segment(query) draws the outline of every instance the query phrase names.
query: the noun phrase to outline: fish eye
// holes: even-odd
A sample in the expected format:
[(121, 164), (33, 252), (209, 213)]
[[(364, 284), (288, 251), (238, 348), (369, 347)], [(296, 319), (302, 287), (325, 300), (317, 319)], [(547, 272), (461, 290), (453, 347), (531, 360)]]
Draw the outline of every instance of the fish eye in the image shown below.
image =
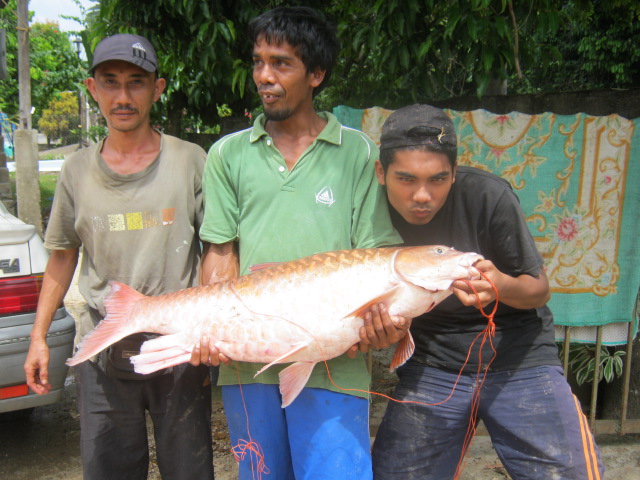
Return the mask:
[(441, 254), (445, 253), (445, 249), (442, 247), (437, 247), (435, 250), (435, 251), (437, 254)]

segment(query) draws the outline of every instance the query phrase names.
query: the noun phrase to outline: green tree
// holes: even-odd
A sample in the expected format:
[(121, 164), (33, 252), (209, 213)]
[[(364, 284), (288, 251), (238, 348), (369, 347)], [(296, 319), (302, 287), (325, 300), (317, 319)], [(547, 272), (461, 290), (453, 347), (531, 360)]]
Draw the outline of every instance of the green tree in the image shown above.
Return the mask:
[(144, 8), (139, 8), (138, 0), (101, 0), (98, 15), (88, 17), (90, 34), (88, 40), (91, 52), (100, 39), (116, 33), (135, 33), (146, 36), (158, 50), (160, 74), (168, 79), (167, 89), (156, 112), (157, 121), (164, 124), (168, 132), (179, 135), (185, 126), (201, 123), (212, 125), (219, 121), (216, 105), (226, 104), (235, 112), (243, 112), (254, 104), (253, 95), (247, 95), (247, 88), (251, 83), (244, 60), (248, 58), (248, 47), (244, 33), (248, 21), (263, 9), (259, 2), (244, 0), (232, 2), (217, 0), (205, 2), (198, 0), (157, 0), (146, 4)]
[[(52, 140), (58, 140), (70, 131), (78, 129), (80, 121), (78, 103), (78, 95), (74, 92), (62, 92), (53, 97), (50, 102), (48, 108), (44, 109), (43, 113), (37, 123), (39, 130), (46, 134), (49, 146)], [(72, 139), (66, 138), (72, 142), (65, 143), (74, 143), (77, 139)]]
[(563, 16), (563, 24), (557, 35), (552, 37), (538, 36), (537, 40), (544, 50), (549, 45), (553, 45), (559, 53), (546, 71), (535, 68), (535, 63), (525, 73), (525, 81), (518, 85), (523, 93), (546, 91), (571, 91), (587, 89), (631, 88), (640, 85), (640, 49), (636, 48), (640, 40), (640, 3), (631, 0), (599, 1), (572, 0), (564, 3), (562, 10)]
[(489, 91), (495, 93), (493, 86), (500, 85), (511, 75), (520, 73), (522, 63), (535, 60), (537, 67), (544, 67), (549, 55), (542, 55), (536, 43), (531, 41), (534, 34), (553, 36), (559, 28), (561, 15), (556, 2), (549, 0), (462, 0), (455, 2), (439, 2), (435, 0), (378, 0), (371, 5), (352, 2), (338, 2), (332, 10), (335, 16), (341, 19), (340, 30), (343, 46), (342, 82), (337, 87), (336, 96), (357, 98), (357, 103), (367, 102), (367, 97), (381, 98), (384, 105), (395, 106), (415, 101), (427, 101), (475, 93), (481, 95)]
[[(44, 109), (56, 93), (69, 90), (76, 90), (85, 75), (82, 65), (72, 46), (68, 36), (59, 30), (58, 25), (53, 23), (31, 25), (30, 32), (30, 48), (31, 102), (34, 109), (33, 122), (35, 126)], [(8, 77), (0, 81), (0, 110), (8, 115), (11, 119), (16, 120), (19, 113), (18, 76), (17, 67), (17, 31), (16, 0), (9, 0), (7, 5), (4, 9), (0, 9), (0, 28), (6, 29), (7, 61)]]
[(171, 133), (180, 134), (184, 124), (211, 126), (218, 122), (217, 106), (227, 104), (236, 115), (259, 106), (253, 87), (246, 27), (252, 17), (277, 5), (305, 4), (323, 11), (337, 20), (342, 49), (340, 60), (330, 85), (316, 100), (321, 109), (343, 104), (359, 107), (382, 105), (392, 108), (414, 102), (426, 102), (458, 96), (496, 94), (507, 84), (511, 93), (598, 88), (624, 88), (637, 85), (640, 51), (634, 47), (638, 42), (638, 6), (636, 0), (564, 0), (460, 0), (452, 3), (430, 0), (377, 0), (367, 3), (342, 0), (293, 2), (280, 0), (210, 0), (155, 0), (140, 8), (136, 0), (102, 0), (93, 18), (88, 14), (90, 51), (103, 36), (119, 32), (132, 32), (147, 36), (157, 47), (160, 58), (160, 73), (169, 80), (168, 90), (155, 114)]
[(43, 110), (60, 91), (78, 90), (86, 74), (67, 34), (60, 31), (58, 25), (54, 23), (47, 23), (41, 24), (37, 23), (31, 26), (31, 52), (30, 56), (32, 64), (31, 72), (32, 84), (32, 104), (36, 107), (33, 119), (36, 123)]

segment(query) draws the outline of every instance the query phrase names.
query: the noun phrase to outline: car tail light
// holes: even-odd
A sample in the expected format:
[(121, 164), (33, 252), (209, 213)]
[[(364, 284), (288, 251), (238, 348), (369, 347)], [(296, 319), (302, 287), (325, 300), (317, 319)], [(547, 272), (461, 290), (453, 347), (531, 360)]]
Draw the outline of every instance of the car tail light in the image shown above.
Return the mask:
[(24, 396), (28, 395), (29, 391), (28, 392), (28, 387), (25, 383), (20, 385), (13, 386), (0, 388), (0, 400)]
[(42, 282), (42, 275), (37, 276), (21, 277), (15, 277), (0, 279), (0, 315), (33, 312), (36, 310)]

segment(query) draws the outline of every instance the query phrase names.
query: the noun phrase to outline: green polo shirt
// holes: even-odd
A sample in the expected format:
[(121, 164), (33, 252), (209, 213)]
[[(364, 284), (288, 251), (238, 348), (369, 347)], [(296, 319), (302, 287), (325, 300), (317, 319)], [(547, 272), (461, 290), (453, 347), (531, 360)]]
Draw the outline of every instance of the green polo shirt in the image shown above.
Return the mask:
[[(205, 216), (200, 232), (202, 240), (217, 244), (237, 240), (239, 244), (241, 274), (246, 274), (251, 265), (292, 260), (320, 252), (344, 249), (377, 247), (399, 244), (403, 241), (391, 225), (383, 189), (379, 186), (375, 176), (374, 163), (378, 156), (377, 146), (362, 132), (342, 126), (331, 113), (319, 113), (328, 122), (322, 132), (300, 158), (290, 172), (282, 156), (265, 130), (266, 118), (260, 114), (253, 127), (224, 137), (210, 148), (204, 174)], [(341, 387), (367, 389), (370, 379), (362, 356), (354, 360), (343, 356), (329, 362), (332, 378)], [(242, 383), (278, 383), (277, 375), (285, 366), (275, 366), (253, 379), (261, 365), (236, 362), (233, 366), (221, 368), (219, 384), (238, 384), (238, 368)], [(338, 391), (328, 379), (324, 365), (317, 365), (307, 385)]]

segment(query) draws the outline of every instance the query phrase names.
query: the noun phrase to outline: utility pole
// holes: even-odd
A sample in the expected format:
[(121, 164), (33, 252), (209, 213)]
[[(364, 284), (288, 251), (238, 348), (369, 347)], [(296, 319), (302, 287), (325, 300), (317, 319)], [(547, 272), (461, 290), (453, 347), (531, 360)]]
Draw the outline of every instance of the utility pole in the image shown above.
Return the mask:
[(19, 128), (14, 135), (16, 174), (17, 208), (18, 217), (26, 223), (34, 225), (41, 235), (43, 231), (42, 218), (40, 206), (39, 172), (37, 146), (37, 133), (32, 129), (31, 120), (31, 93), (30, 62), (29, 53), (30, 49), (28, 11), (28, 0), (18, 0), (17, 4), (18, 56), (19, 106)]
[[(79, 113), (80, 123), (79, 127), (80, 131), (79, 138), (79, 150), (85, 146), (89, 144), (87, 142), (88, 134), (87, 136), (88, 128), (88, 121), (86, 113), (86, 102), (83, 90), (81, 86), (78, 91), (78, 97)], [(81, 60), (82, 44), (82, 39), (77, 35), (73, 41), (77, 55), (79, 60)]]

